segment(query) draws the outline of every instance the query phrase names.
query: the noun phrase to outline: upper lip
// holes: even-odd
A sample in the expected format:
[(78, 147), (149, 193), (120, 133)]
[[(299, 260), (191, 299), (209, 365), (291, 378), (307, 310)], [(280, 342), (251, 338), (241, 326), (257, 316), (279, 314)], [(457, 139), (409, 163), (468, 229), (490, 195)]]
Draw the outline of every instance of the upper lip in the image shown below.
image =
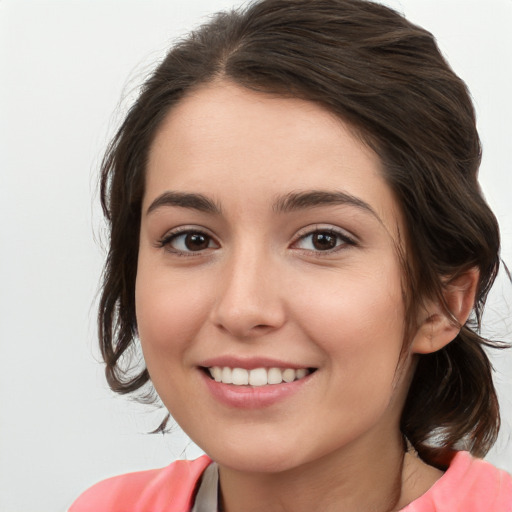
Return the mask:
[(306, 364), (299, 364), (266, 357), (256, 357), (244, 358), (233, 356), (219, 356), (207, 359), (199, 363), (198, 366), (206, 368), (217, 367), (241, 368), (249, 370), (259, 368), (273, 368), (290, 369), (311, 368), (311, 366)]

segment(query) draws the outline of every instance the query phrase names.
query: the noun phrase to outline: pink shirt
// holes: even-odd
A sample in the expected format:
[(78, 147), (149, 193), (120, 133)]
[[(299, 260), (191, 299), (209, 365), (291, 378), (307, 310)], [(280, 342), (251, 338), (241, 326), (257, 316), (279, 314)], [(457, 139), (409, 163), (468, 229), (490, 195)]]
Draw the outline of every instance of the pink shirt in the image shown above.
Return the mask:
[[(132, 473), (111, 478), (96, 484), (79, 497), (71, 507), (68, 512), (189, 512), (192, 508), (196, 489), (202, 473), (211, 462), (207, 455), (192, 461), (177, 461), (162, 469)], [(465, 452), (458, 452), (444, 475), (422, 496), (404, 508), (401, 512), (512, 512), (512, 476), (482, 460), (475, 459)]]

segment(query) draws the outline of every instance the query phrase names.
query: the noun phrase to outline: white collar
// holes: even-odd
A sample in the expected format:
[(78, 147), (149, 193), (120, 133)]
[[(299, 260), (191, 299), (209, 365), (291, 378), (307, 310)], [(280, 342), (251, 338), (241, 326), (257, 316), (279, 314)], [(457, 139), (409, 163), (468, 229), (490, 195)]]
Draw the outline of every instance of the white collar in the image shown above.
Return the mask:
[(218, 512), (218, 465), (213, 461), (206, 469), (203, 473), (191, 512)]

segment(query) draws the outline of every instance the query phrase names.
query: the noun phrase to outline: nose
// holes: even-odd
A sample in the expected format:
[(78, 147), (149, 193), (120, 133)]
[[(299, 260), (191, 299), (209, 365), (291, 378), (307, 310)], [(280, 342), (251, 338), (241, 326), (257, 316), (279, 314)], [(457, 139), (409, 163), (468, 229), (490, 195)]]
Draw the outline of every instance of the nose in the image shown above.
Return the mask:
[(238, 251), (229, 257), (219, 276), (220, 285), (218, 291), (217, 299), (211, 313), (211, 320), (218, 328), (229, 333), (239, 339), (247, 339), (256, 338), (280, 328), (285, 323), (286, 315), (283, 293), (284, 287), (279, 267), (276, 263), (272, 261), (272, 256), (249, 250)]

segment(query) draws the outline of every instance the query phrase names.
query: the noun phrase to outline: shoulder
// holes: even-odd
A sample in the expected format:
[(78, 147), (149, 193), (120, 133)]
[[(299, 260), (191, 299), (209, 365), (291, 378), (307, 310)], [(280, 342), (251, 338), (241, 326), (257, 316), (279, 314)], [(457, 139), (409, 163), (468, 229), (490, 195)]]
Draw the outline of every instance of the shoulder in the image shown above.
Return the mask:
[(495, 467), (486, 461), (474, 458), (468, 452), (457, 452), (445, 474), (422, 496), (404, 508), (402, 512), (452, 512), (456, 510), (467, 512), (512, 512), (512, 476), (506, 472)]
[(206, 455), (192, 461), (177, 461), (162, 469), (143, 471), (121, 475), (107, 479), (98, 483), (87, 490), (73, 503), (68, 512), (183, 512), (190, 510), (196, 486), (204, 470), (212, 462)]

